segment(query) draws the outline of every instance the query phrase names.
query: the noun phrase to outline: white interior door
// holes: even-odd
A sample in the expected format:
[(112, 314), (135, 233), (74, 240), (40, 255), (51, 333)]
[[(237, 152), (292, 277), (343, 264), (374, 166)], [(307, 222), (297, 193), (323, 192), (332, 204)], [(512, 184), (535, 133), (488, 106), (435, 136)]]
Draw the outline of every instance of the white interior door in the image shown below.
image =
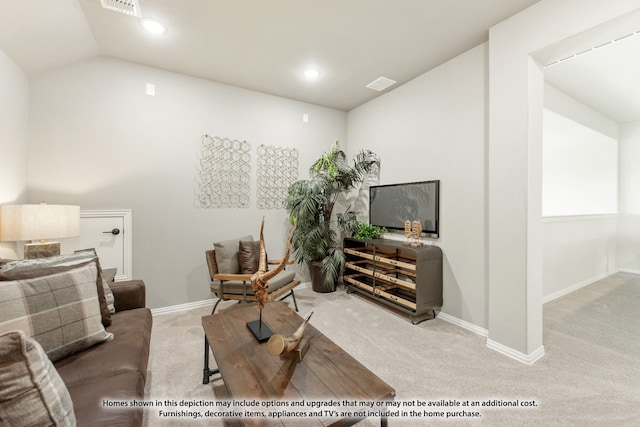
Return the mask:
[(76, 250), (94, 248), (99, 256), (102, 269), (117, 268), (115, 280), (125, 280), (133, 278), (132, 267), (132, 241), (131, 210), (112, 211), (107, 209), (102, 211), (80, 211), (80, 237), (61, 240), (61, 253), (70, 253)]

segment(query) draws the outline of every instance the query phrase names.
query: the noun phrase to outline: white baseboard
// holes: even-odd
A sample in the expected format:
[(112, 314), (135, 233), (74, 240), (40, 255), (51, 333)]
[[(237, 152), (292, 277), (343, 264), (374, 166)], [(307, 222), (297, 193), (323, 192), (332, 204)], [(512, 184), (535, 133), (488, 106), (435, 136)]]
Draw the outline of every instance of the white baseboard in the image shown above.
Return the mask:
[[(517, 361), (528, 365), (532, 365), (545, 354), (544, 346), (540, 346), (537, 350), (529, 354), (525, 354), (506, 346), (488, 338), (487, 338), (486, 343), (487, 347)], [(488, 337), (488, 330), (445, 313), (442, 312), (438, 314), (438, 318), (454, 324), (477, 334), (484, 337)]]
[(620, 269), (619, 272), (624, 273), (640, 275), (640, 270), (622, 269)]
[(177, 312), (200, 307), (208, 306), (212, 308), (216, 300), (217, 299), (208, 299), (194, 302), (165, 307), (153, 309), (151, 311), (153, 315), (158, 315)]
[(595, 282), (601, 280), (610, 276), (617, 273), (619, 271), (614, 271), (610, 272), (606, 272), (581, 282), (572, 285), (566, 288), (543, 297), (542, 302), (544, 304), (551, 301), (573, 292), (577, 290), (586, 286), (590, 285)]
[(437, 317), (468, 330), (481, 336), (486, 337), (488, 336), (488, 330), (484, 328), (478, 326), (443, 312), (440, 312)]
[[(203, 300), (182, 304), (164, 307), (152, 309), (152, 315), (157, 315), (182, 311), (190, 309), (197, 308), (205, 306), (209, 306), (213, 309), (213, 306), (218, 299), (216, 298), (209, 299)], [(311, 282), (303, 282), (296, 288), (311, 288)]]
[(515, 360), (528, 365), (532, 365), (538, 360), (545, 354), (544, 346), (541, 346), (530, 354), (525, 354), (506, 346), (488, 338), (486, 342), (487, 347), (504, 355)]

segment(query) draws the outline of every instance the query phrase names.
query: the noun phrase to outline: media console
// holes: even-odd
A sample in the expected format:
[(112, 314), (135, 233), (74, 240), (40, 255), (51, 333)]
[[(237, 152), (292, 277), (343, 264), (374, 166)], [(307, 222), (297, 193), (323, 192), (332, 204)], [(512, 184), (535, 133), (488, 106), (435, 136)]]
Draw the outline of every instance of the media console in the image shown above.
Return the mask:
[(436, 317), (436, 309), (442, 307), (442, 252), (439, 247), (431, 245), (414, 247), (406, 245), (401, 241), (385, 239), (363, 239), (344, 238), (344, 251), (346, 258), (345, 274), (343, 278), (349, 292), (354, 291), (368, 296), (408, 314), (413, 324)]

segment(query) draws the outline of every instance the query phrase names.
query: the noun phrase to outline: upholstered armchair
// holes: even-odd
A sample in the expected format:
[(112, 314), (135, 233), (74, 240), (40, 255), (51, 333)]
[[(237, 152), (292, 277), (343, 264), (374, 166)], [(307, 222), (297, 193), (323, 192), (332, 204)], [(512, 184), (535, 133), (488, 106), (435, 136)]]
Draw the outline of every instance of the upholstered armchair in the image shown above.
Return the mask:
[[(218, 299), (213, 307), (212, 314), (214, 313), (219, 303), (226, 300), (236, 300), (240, 302), (252, 302), (257, 301), (251, 282), (251, 276), (258, 270), (259, 260), (259, 242), (254, 240), (250, 234), (239, 239), (228, 240), (214, 243), (214, 249), (205, 251), (210, 278), (210, 289)], [(268, 301), (281, 300), (291, 296), (296, 310), (298, 310), (294, 292), (294, 288), (300, 284), (300, 280), (296, 280), (294, 271), (284, 269), (268, 281)], [(281, 260), (268, 260), (268, 265), (275, 265), (280, 264)], [(292, 264), (291, 260), (288, 264)]]

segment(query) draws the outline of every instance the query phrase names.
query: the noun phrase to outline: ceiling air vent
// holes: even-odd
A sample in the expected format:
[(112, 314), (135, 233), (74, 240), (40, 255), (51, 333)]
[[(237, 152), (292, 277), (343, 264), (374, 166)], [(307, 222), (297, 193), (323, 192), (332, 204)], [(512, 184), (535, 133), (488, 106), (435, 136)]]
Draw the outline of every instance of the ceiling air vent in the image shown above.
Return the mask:
[(101, 4), (103, 8), (111, 10), (128, 15), (132, 16), (141, 17), (141, 13), (139, 4), (139, 0), (101, 0)]
[(380, 77), (368, 84), (366, 87), (377, 91), (381, 91), (396, 83), (396, 81), (385, 77)]

